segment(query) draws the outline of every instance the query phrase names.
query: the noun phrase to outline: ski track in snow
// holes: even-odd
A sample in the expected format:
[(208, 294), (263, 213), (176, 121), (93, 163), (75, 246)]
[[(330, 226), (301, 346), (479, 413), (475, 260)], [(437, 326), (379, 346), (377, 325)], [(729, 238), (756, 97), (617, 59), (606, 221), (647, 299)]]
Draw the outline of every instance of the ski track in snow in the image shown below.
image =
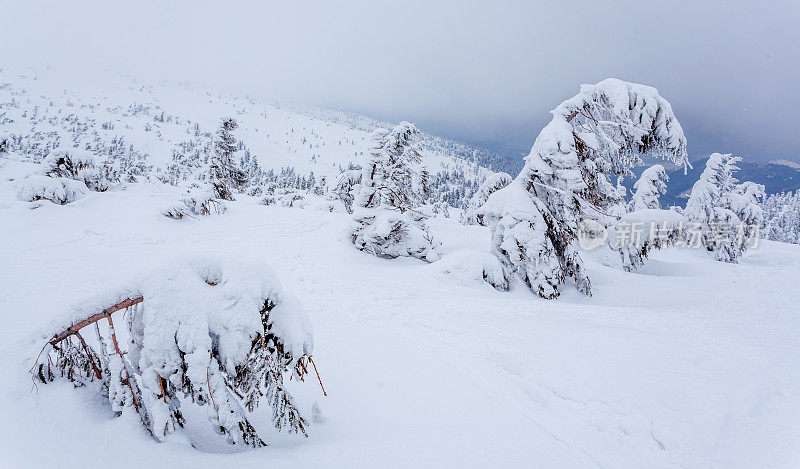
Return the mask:
[[(658, 253), (639, 273), (624, 273), (588, 259), (595, 295), (587, 299), (568, 289), (558, 301), (539, 300), (523, 289), (501, 294), (482, 282), (464, 283), (442, 274), (436, 265), (409, 259), (382, 260), (354, 250), (347, 241), (347, 214), (262, 206), (242, 195), (224, 215), (176, 221), (160, 217), (159, 210), (177, 196), (161, 186), (139, 184), (122, 191), (94, 194), (64, 208), (46, 204), (35, 210), (20, 202), (1, 206), (0, 293), (2, 371), (0, 417), (8, 423), (0, 433), (0, 451), (13, 467), (79, 467), (103, 462), (122, 468), (154, 464), (196, 468), (229, 465), (276, 467), (593, 467), (704, 468), (795, 467), (800, 460), (800, 298), (800, 247), (769, 243), (749, 253), (738, 266), (716, 263), (697, 250), (669, 250)], [(315, 381), (309, 379), (294, 391), (308, 418), (312, 401), (319, 401), (328, 423), (311, 427), (309, 440), (267, 433), (270, 448), (234, 452), (207, 430), (203, 408), (189, 430), (160, 445), (149, 440), (130, 411), (116, 420), (99, 402), (93, 389), (73, 390), (67, 382), (44, 386), (32, 393), (28, 368), (43, 342), (36, 332), (72, 304), (143, 271), (156, 269), (170, 258), (205, 253), (243, 255), (265, 261), (306, 308), (315, 327), (315, 358), (330, 397), (324, 399)], [(439, 219), (432, 226), (447, 252), (457, 248), (488, 249), (486, 231)], [(0, 183), (2, 202), (12, 199), (8, 181)]]

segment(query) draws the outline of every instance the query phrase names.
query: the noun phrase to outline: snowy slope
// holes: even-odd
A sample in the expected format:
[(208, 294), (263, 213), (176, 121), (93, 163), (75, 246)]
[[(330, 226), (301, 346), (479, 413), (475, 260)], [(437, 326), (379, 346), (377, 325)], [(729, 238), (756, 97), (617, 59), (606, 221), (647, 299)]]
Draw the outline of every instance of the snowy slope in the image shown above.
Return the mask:
[[(10, 137), (12, 151), (38, 163), (53, 147), (82, 148), (95, 154), (100, 160), (123, 167), (123, 172), (130, 173), (129, 167), (142, 167), (136, 174), (152, 172), (151, 179), (176, 184), (190, 182), (206, 171), (214, 136), (222, 117), (234, 117), (240, 123), (235, 135), (243, 145), (239, 155), (246, 167), (256, 163), (261, 170), (278, 172), (289, 168), (298, 175), (334, 176), (351, 165), (360, 165), (372, 130), (392, 125), (360, 115), (305, 106), (264, 103), (248, 97), (214, 92), (186, 83), (147, 83), (110, 73), (94, 77), (93, 82), (79, 81), (65, 85), (63, 75), (47, 70), (24, 72), (0, 71), (0, 137)], [(424, 133), (428, 168), (432, 175), (453, 180), (468, 191), (480, 184), (491, 166), (499, 167), (508, 162), (495, 153)]]
[[(489, 251), (488, 229), (436, 218), (432, 228), (448, 255), (432, 265), (409, 259), (382, 260), (357, 251), (346, 240), (347, 214), (258, 205), (255, 199), (242, 195), (224, 215), (177, 221), (162, 217), (159, 210), (176, 198), (178, 188), (158, 183), (129, 184), (125, 190), (95, 193), (65, 207), (44, 203), (37, 209), (16, 200), (16, 184), (34, 165), (4, 160), (0, 172), (0, 294), (0, 376), (0, 450), (6, 467), (93, 467), (101, 463), (117, 467), (347, 467), (792, 468), (800, 463), (800, 303), (800, 246), (766, 242), (735, 265), (714, 262), (701, 251), (672, 249), (657, 253), (639, 273), (625, 273), (588, 258), (595, 295), (589, 299), (568, 288), (558, 301), (539, 300), (524, 289), (499, 293), (477, 278), (471, 261)], [(295, 395), (306, 414), (316, 400), (329, 421), (311, 427), (309, 439), (268, 434), (270, 447), (235, 453), (206, 429), (203, 411), (191, 416), (189, 430), (157, 445), (145, 434), (132, 411), (115, 420), (92, 388), (75, 390), (64, 381), (34, 389), (27, 371), (43, 342), (39, 330), (74, 303), (179, 256), (206, 253), (244, 255), (270, 264), (287, 291), (300, 298), (315, 329), (315, 356), (329, 397), (324, 398), (315, 382), (300, 385)]]

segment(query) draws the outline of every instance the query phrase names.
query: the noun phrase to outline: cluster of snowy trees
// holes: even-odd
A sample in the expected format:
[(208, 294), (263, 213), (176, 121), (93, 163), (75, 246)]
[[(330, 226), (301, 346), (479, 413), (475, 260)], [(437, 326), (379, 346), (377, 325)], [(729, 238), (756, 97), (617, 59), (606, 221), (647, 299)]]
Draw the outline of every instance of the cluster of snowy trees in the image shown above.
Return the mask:
[[(6, 131), (4, 148), (27, 161), (41, 163), (56, 149), (82, 151), (93, 156), (97, 166), (107, 167), (120, 182), (157, 182), (191, 188), (210, 183), (222, 190), (214, 178), (235, 179), (231, 193), (215, 195), (221, 201), (239, 192), (255, 196), (262, 196), (269, 186), (316, 194), (321, 191), (320, 174), (329, 167), (322, 167), (316, 173), (289, 164), (281, 168), (262, 168), (256, 151), (251, 148), (253, 133), (260, 133), (258, 138), (280, 146), (278, 150), (294, 153), (302, 147), (304, 158), (312, 151), (312, 161), (328, 146), (327, 151), (340, 153), (348, 146), (350, 161), (361, 161), (364, 151), (358, 132), (374, 129), (380, 123), (364, 117), (320, 110), (297, 112), (299, 126), (291, 126), (286, 135), (270, 135), (276, 128), (260, 122), (267, 112), (277, 111), (295, 121), (295, 114), (239, 98), (208, 94), (209, 98), (233, 105), (237, 123), (248, 128), (248, 138), (236, 138), (234, 121), (223, 133), (163, 107), (155, 100), (147, 86), (137, 86), (142, 93), (131, 103), (110, 101), (64, 94), (51, 96), (32, 92), (11, 83), (3, 83), (0, 87), (0, 98), (5, 102), (0, 109), (0, 122)], [(430, 202), (438, 205), (440, 214), (444, 203), (457, 208), (471, 197), (487, 172), (480, 165), (501, 167), (508, 162), (491, 151), (472, 147), (440, 137), (428, 137), (422, 145), (433, 154), (450, 157), (437, 161), (437, 170), (429, 174)], [(338, 142), (321, 132), (330, 123), (343, 123), (359, 131), (346, 133)], [(52, 192), (69, 198), (70, 188), (62, 185), (59, 191), (48, 181)], [(319, 113), (320, 122), (309, 125), (307, 115)], [(340, 171), (355, 169), (342, 159)], [(171, 160), (159, 165), (161, 154), (171, 155)], [(221, 144), (227, 157), (220, 162), (218, 156)], [(327, 174), (332, 181), (337, 175)]]
[(766, 197), (762, 205), (764, 213), (763, 236), (770, 240), (789, 243), (800, 244), (800, 190), (793, 192), (789, 192), (777, 194), (773, 194)]
[(620, 191), (610, 179), (626, 175), (633, 166), (641, 163), (640, 152), (661, 155), (677, 164), (686, 164), (686, 138), (668, 102), (650, 87), (609, 79), (594, 85), (584, 85), (576, 96), (562, 103), (552, 112), (553, 118), (536, 139), (522, 171), (508, 186), (494, 193), (479, 211), (492, 229), (492, 250), (504, 267), (506, 280), (519, 279), (542, 298), (556, 298), (567, 280), (571, 279), (580, 292), (591, 294), (591, 285), (575, 242), (581, 222), (586, 219), (597, 220), (604, 225), (610, 225), (614, 219), (611, 209), (624, 204)]
[[(576, 239), (594, 226), (611, 233), (607, 246), (619, 254), (624, 270), (639, 268), (652, 250), (675, 244), (692, 244), (692, 238), (720, 261), (735, 262), (753, 241), (764, 217), (759, 204), (764, 195), (764, 187), (750, 182), (740, 183), (733, 177), (739, 158), (717, 153), (711, 156), (699, 181), (694, 186), (686, 209), (661, 210), (659, 197), (666, 192), (667, 172), (659, 163), (646, 169), (637, 181), (630, 201), (626, 201), (621, 179), (632, 174), (631, 167), (642, 165), (641, 154), (657, 155), (679, 166), (688, 166), (685, 135), (668, 102), (653, 88), (609, 78), (595, 85), (583, 85), (577, 95), (558, 105), (549, 124), (539, 134), (520, 174), (514, 180), (506, 173), (491, 174), (464, 206), (461, 223), (487, 225), (491, 230), (491, 249), (503, 271), (483, 276), (496, 288), (503, 290), (519, 280), (542, 298), (557, 298), (568, 279), (583, 293), (591, 295), (591, 287)], [(435, 243), (425, 223), (431, 212), (426, 209), (426, 179), (417, 168), (423, 157), (414, 141), (417, 130), (405, 121), (391, 130), (379, 130), (373, 136), (373, 145), (360, 172), (350, 171), (343, 173), (332, 190), (353, 214), (352, 242), (357, 248), (381, 257), (412, 256), (435, 261)], [(621, 234), (633, 234), (631, 228), (647, 225), (648, 231), (637, 238), (620, 242)]]

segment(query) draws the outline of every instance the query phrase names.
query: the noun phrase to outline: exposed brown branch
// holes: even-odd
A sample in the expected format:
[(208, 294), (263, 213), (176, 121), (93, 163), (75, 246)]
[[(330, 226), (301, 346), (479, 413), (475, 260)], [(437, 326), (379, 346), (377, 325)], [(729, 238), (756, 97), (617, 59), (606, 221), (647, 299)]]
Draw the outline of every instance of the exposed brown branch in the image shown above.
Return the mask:
[(85, 319), (74, 324), (69, 327), (64, 331), (54, 336), (49, 342), (50, 344), (54, 345), (68, 337), (76, 334), (79, 330), (88, 325), (95, 323), (104, 318), (109, 318), (112, 313), (139, 303), (143, 301), (143, 297), (142, 296), (133, 299), (129, 298)]

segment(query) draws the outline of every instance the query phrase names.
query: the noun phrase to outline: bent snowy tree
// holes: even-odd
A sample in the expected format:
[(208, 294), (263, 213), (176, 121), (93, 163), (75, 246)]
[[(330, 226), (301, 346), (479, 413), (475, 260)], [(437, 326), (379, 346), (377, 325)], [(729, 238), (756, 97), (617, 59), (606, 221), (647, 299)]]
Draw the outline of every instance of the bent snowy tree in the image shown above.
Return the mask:
[[(307, 424), (285, 388), (286, 372), (300, 379), (308, 372), (313, 346), (311, 329), (304, 312), (292, 298), (282, 294), (278, 281), (266, 266), (244, 260), (220, 262), (193, 260), (161, 271), (127, 287), (110, 293), (74, 309), (66, 320), (55, 326), (31, 371), (36, 380), (47, 384), (60, 376), (80, 387), (98, 380), (101, 392), (118, 415), (131, 406), (135, 409), (148, 433), (158, 441), (185, 424), (181, 405), (190, 402), (209, 407), (208, 417), (217, 433), (225, 436), (230, 444), (257, 447), (266, 445), (251, 422), (251, 413), (263, 399), (272, 407), (272, 423), (275, 428), (305, 435)], [(125, 309), (125, 327), (116, 329), (112, 314)]]
[(588, 218), (600, 221), (606, 226), (613, 217), (608, 210), (622, 203), (620, 191), (611, 182), (611, 178), (628, 174), (631, 167), (641, 163), (640, 154), (659, 155), (677, 164), (687, 165), (686, 139), (670, 105), (654, 88), (613, 79), (607, 79), (595, 85), (583, 85), (577, 95), (563, 102), (552, 112), (553, 118), (536, 139), (522, 171), (510, 185), (494, 193), (479, 212), (492, 228), (492, 249), (505, 268), (507, 279), (517, 277), (542, 298), (556, 298), (568, 278), (572, 279), (579, 290), (587, 295), (591, 293), (591, 285), (574, 242), (580, 222)]

